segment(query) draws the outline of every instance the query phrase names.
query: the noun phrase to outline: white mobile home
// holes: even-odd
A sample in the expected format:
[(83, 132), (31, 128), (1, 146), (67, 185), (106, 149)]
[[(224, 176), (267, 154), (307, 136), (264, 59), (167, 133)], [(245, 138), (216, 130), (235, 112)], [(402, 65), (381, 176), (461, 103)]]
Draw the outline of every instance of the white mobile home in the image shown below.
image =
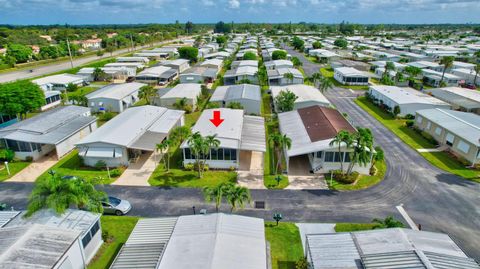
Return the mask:
[(428, 89), (424, 91), (430, 94), (439, 99), (450, 104), (453, 110), (458, 110), (466, 112), (471, 112), (480, 115), (480, 92), (478, 91), (457, 87), (447, 87), (441, 88)]
[(197, 67), (193, 67), (183, 71), (179, 76), (180, 82), (181, 83), (201, 83), (199, 84), (208, 83), (212, 83), (216, 78), (218, 73), (218, 69), (199, 66)]
[(271, 60), (273, 61), (268, 61), (264, 63), (265, 66), (267, 70), (281, 69), (284, 68), (292, 68), (294, 67), (292, 62), (288, 60)]
[(197, 104), (197, 99), (201, 94), (201, 84), (191, 83), (181, 83), (172, 88), (164, 89), (159, 89), (159, 97), (155, 98), (154, 102), (156, 105), (170, 108), (174, 108), (174, 104), (178, 101), (177, 100), (185, 98), (187, 102), (192, 108), (194, 110)]
[(272, 95), (274, 107), (275, 107), (275, 111), (279, 112), (278, 111), (275, 100), (278, 95), (283, 91), (289, 91), (295, 94), (297, 98), (294, 103), (294, 109), (296, 109), (313, 106), (314, 105), (318, 105), (326, 107), (331, 107), (331, 104), (327, 98), (315, 87), (303, 84), (292, 84), (294, 85), (282, 86), (271, 86), (270, 89)]
[(178, 75), (178, 74), (177, 70), (164, 66), (157, 66), (149, 68), (148, 68), (142, 71), (136, 76), (135, 80), (138, 82), (144, 83), (152, 85), (165, 85), (174, 80)]
[[(111, 67), (102, 67), (100, 68), (105, 74), (108, 79), (115, 80), (125, 80), (129, 77), (134, 77), (136, 74), (136, 67), (124, 67), (126, 66), (119, 67), (115, 67), (109, 66)], [(88, 67), (87, 68), (83, 68), (78, 71), (77, 75), (84, 77), (85, 81), (89, 82), (94, 81), (94, 76), (93, 76), (95, 69), (96, 68), (92, 68)]]
[[(202, 136), (215, 135), (220, 142), (220, 147), (211, 150), (206, 162), (210, 168), (222, 169), (239, 168), (240, 162), (244, 161), (242, 151), (266, 152), (265, 129), (263, 117), (251, 116), (244, 115), (244, 111), (239, 109), (218, 108), (220, 109), (208, 109), (203, 111), (200, 117), (192, 129), (192, 133), (199, 132)], [(195, 163), (195, 158), (194, 153), (190, 150), (187, 140), (181, 146), (183, 153), (183, 164)], [(214, 111), (219, 111), (221, 116), (224, 121), (217, 127), (209, 120), (213, 117)]]
[(107, 111), (120, 113), (129, 107), (133, 106), (139, 99), (138, 94), (141, 87), (148, 85), (143, 83), (133, 82), (132, 83), (112, 84), (103, 87), (98, 90), (86, 95), (88, 101), (88, 105), (92, 112), (96, 112)]
[(344, 85), (368, 85), (369, 81), (369, 77), (365, 73), (354, 68), (348, 67), (337, 67), (339, 68), (334, 68), (334, 79)]
[(63, 106), (55, 108), (37, 115), (31, 118), (15, 123), (4, 128), (0, 129), (0, 140), (4, 147), (14, 151), (16, 157), (23, 160), (29, 158), (36, 160), (43, 156), (53, 152), (60, 158), (69, 152), (74, 149), (74, 144), (95, 130), (97, 126), (95, 117), (91, 116), (89, 108), (71, 105), (69, 106)]
[(216, 88), (211, 97), (209, 101), (217, 103), (222, 107), (228, 107), (229, 103), (235, 102), (240, 103), (247, 114), (253, 114), (260, 115), (261, 101), (261, 93), (259, 85), (243, 84), (239, 85), (221, 86)]
[(414, 89), (406, 87), (402, 87), (379, 85), (374, 85), (369, 87), (369, 94), (376, 104), (385, 106), (392, 113), (397, 105), (400, 109), (399, 117), (409, 114), (414, 116), (417, 110), (433, 108), (437, 108), (450, 109), (451, 106), (447, 103), (443, 101)]
[(86, 85), (86, 81), (85, 81), (84, 77), (76, 75), (70, 74), (61, 74), (49, 76), (33, 80), (32, 82), (38, 85), (45, 91), (54, 90), (60, 91), (64, 92), (69, 84), (73, 84), (78, 86), (82, 86)]
[[(268, 70), (267, 69), (268, 82), (270, 86), (279, 86), (295, 84), (303, 84), (304, 80), (303, 75), (298, 69), (292, 68), (278, 68), (280, 69)], [(291, 74), (292, 78), (287, 77)]]
[(250, 66), (245, 66), (241, 65), (235, 68), (236, 69), (228, 70), (224, 75), (224, 84), (227, 85), (231, 85), (241, 83), (258, 84), (258, 79), (257, 75), (258, 71), (258, 67)]
[[(442, 78), (442, 72), (438, 72), (433, 70), (428, 69), (424, 69), (422, 70), (423, 76), (423, 82), (428, 85), (435, 87), (439, 87), (441, 86)], [(458, 86), (462, 78), (456, 75), (448, 73), (444, 73), (443, 76), (443, 83), (445, 83), (447, 87), (448, 86)]]
[(175, 70), (179, 73), (181, 73), (190, 68), (189, 61), (185, 59), (177, 59), (173, 60), (168, 60), (161, 63), (160, 65), (163, 66), (169, 67)]
[(183, 111), (171, 110), (166, 108), (146, 105), (146, 106), (131, 107), (103, 125), (90, 135), (77, 143), (76, 146), (79, 150), (79, 154), (83, 159), (85, 164), (89, 166), (94, 166), (100, 160), (105, 162), (109, 167), (128, 166), (131, 160), (136, 158), (145, 152), (153, 152), (156, 148), (156, 144), (160, 143), (163, 139), (167, 138), (171, 130), (176, 127), (184, 125)]

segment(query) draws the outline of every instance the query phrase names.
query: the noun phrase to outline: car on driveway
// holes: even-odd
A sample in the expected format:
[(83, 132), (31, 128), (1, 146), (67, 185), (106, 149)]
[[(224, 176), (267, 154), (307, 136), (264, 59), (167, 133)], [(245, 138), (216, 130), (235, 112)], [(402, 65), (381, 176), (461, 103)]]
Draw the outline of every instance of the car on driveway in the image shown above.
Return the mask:
[(109, 196), (106, 200), (102, 202), (102, 205), (104, 209), (104, 214), (114, 214), (118, 216), (124, 215), (128, 213), (131, 209), (131, 205), (127, 200), (123, 200), (115, 197)]

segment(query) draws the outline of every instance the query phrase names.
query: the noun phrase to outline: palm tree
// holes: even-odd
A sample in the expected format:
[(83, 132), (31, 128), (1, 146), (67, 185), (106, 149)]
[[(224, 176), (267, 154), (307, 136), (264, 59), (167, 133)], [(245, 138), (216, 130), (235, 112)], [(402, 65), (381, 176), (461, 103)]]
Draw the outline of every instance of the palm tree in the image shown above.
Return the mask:
[(412, 66), (406, 66), (404, 70), (409, 76), (408, 80), (413, 83), (416, 77), (418, 77), (422, 72), (422, 70), (420, 68)]
[(102, 201), (107, 197), (105, 192), (95, 190), (94, 182), (85, 180), (80, 178), (66, 179), (62, 178), (62, 175), (57, 174), (52, 171), (51, 176), (37, 181), (33, 190), (30, 196), (26, 216), (31, 216), (35, 213), (43, 209), (51, 209), (60, 214), (64, 213), (69, 208), (72, 206), (82, 209), (86, 209), (93, 212), (99, 213), (103, 213)]
[[(210, 158), (210, 153), (211, 149), (218, 149), (218, 148), (220, 145), (220, 140), (216, 138), (217, 134), (213, 134), (215, 135), (209, 135), (204, 138), (204, 144), (205, 144), (204, 148), (205, 152), (203, 152), (204, 160), (203, 165), (204, 165), (206, 163), (207, 157)], [(203, 168), (203, 167), (202, 165), (202, 170)]]
[(198, 169), (198, 177), (201, 178), (202, 176), (202, 172), (200, 163), (201, 159), (201, 155), (205, 150), (204, 151), (205, 145), (204, 140), (200, 133), (198, 132), (194, 132), (196, 133), (191, 134), (187, 141), (189, 146), (190, 150), (195, 157), (195, 159)]
[(215, 201), (215, 204), (216, 212), (218, 212), (221, 205), (221, 203), (224, 197), (225, 197), (228, 190), (228, 184), (224, 183), (223, 183), (214, 187), (204, 186), (203, 191), (204, 197), (207, 202)]
[(276, 158), (277, 160), (275, 168), (275, 174), (278, 174), (278, 170), (281, 166), (282, 156), (282, 150), (286, 148), (286, 149), (290, 149), (292, 141), (291, 140), (288, 136), (277, 133), (278, 134), (273, 134), (268, 138), (272, 140), (272, 144), (276, 146), (275, 148), (276, 148), (275, 152), (277, 156)]
[(293, 83), (294, 77), (293, 73), (287, 72), (289, 73), (286, 73), (282, 76), (290, 82), (290, 84)]
[(480, 64), (476, 64), (475, 68), (474, 66), (475, 75), (474, 79), (473, 84), (476, 85), (476, 81), (479, 73), (480, 71)]
[(323, 76), (319, 73), (318, 72), (313, 74), (312, 74), (310, 78), (310, 79), (314, 85), (315, 86), (317, 86), (317, 82), (319, 82), (322, 78)]
[[(269, 134), (268, 141), (269, 145), (273, 148), (273, 152), (274, 154), (272, 155), (273, 159), (272, 161), (272, 165), (276, 164), (275, 160), (275, 156), (277, 156), (280, 154), (277, 154), (277, 150), (280, 143), (281, 138), (281, 134), (279, 133), (271, 133), (273, 134)], [(271, 170), (273, 171), (274, 169), (276, 173), (276, 169), (275, 168)]]
[(347, 175), (351, 175), (354, 165), (358, 164), (362, 166), (366, 166), (369, 162), (371, 158), (371, 154), (373, 147), (373, 137), (370, 129), (366, 128), (358, 128), (357, 132), (353, 136), (352, 142), (353, 148), (353, 152), (351, 155), (350, 162), (349, 166), (347, 170)]
[[(342, 153), (341, 148), (343, 143), (344, 144), (346, 149), (347, 149), (351, 146), (352, 142), (352, 136), (348, 131), (342, 130), (335, 135), (335, 136), (329, 144), (331, 146), (338, 145), (338, 153), (340, 157), (340, 162), (341, 172), (343, 175), (344, 171), (343, 167), (344, 163), (344, 158), (342, 158)], [(345, 151), (345, 154), (347, 154), (347, 151)]]
[(146, 102), (146, 103), (150, 105), (153, 100), (153, 98), (158, 97), (158, 94), (157, 90), (153, 87), (149, 85), (144, 85), (146, 86), (143, 86), (139, 89), (138, 96), (140, 99), (144, 99)]
[(444, 77), (444, 75), (447, 69), (452, 67), (453, 66), (453, 62), (455, 58), (452, 56), (445, 56), (440, 60), (440, 64), (444, 66), (440, 82), (440, 84), (442, 84)]
[(226, 191), (226, 198), (231, 207), (231, 212), (232, 212), (237, 209), (237, 206), (240, 206), (240, 208), (244, 208), (245, 203), (249, 203), (251, 202), (251, 198), (250, 193), (248, 189), (244, 187), (233, 185), (235, 184), (229, 183), (227, 188)]
[(191, 132), (190, 128), (187, 126), (177, 126), (179, 127), (175, 127), (171, 132), (169, 136), (170, 141), (172, 141), (172, 145), (176, 145), (183, 142), (185, 140), (190, 136)]
[(185, 110), (185, 108), (188, 104), (188, 101), (186, 97), (182, 98), (180, 98), (176, 100), (176, 101), (173, 105), (174, 108), (181, 110)]
[(102, 81), (106, 79), (106, 74), (101, 68), (97, 67), (93, 70), (92, 77), (93, 75), (93, 80), (96, 81)]
[(323, 93), (326, 91), (330, 90), (328, 89), (333, 89), (333, 83), (331, 79), (324, 77), (323, 76), (320, 80), (319, 86), (319, 90)]
[(170, 144), (171, 146), (172, 140), (171, 142), (168, 138), (166, 139), (165, 139), (160, 143), (156, 145), (156, 149), (160, 151), (163, 154), (162, 159), (164, 162), (165, 167), (166, 171), (169, 171), (169, 151), (168, 151)]

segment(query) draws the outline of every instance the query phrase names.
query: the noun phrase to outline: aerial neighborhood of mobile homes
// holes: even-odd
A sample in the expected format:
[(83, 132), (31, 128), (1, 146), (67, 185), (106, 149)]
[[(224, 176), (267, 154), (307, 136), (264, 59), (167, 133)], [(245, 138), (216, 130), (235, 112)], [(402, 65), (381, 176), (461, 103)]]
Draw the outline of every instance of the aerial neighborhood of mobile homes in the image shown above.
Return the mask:
[[(28, 98), (40, 97), (34, 110), (20, 110), (34, 102), (0, 104), (0, 192), (3, 179), (9, 189), (35, 188), (27, 203), (9, 192), (12, 205), (0, 196), (0, 268), (137, 268), (262, 269), (479, 268), (478, 236), (462, 235), (473, 230), (466, 222), (477, 218), (453, 213), (466, 219), (457, 230), (453, 220), (443, 221), (442, 216), (426, 217), (423, 205), (412, 206), (409, 195), (425, 185), (452, 189), (433, 190), (440, 197), (425, 194), (417, 203), (432, 199), (444, 206), (454, 200), (459, 210), (467, 198), (454, 197), (444, 202), (440, 198), (478, 189), (480, 152), (480, 35), (470, 30), (453, 31), (450, 36), (431, 35), (429, 28), (344, 32), (302, 28), (290, 30), (277, 26), (254, 31), (229, 23), (215, 24), (215, 30), (187, 30), (190, 22), (177, 34), (142, 31), (139, 36), (151, 38), (162, 36), (161, 43), (134, 43), (137, 34), (125, 33), (127, 42), (122, 51), (107, 52), (118, 33), (109, 30), (104, 40), (95, 34), (74, 42), (88, 55), (97, 52), (98, 60), (57, 73), (33, 77), (24, 83), (35, 90)], [(404, 156), (416, 156), (408, 161), (412, 171), (402, 166)], [(410, 217), (403, 204), (415, 213)], [(357, 209), (357, 214), (343, 215)]]

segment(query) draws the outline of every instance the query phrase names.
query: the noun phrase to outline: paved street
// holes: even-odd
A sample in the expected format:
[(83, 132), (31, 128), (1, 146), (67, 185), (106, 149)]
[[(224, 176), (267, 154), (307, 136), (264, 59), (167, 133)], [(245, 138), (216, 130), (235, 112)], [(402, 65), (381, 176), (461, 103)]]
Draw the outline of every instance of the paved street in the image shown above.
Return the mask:
[[(480, 185), (446, 173), (432, 166), (415, 151), (405, 144), (368, 114), (353, 103), (354, 93), (344, 89), (337, 88), (330, 91), (327, 96), (338, 109), (347, 113), (356, 125), (371, 128), (377, 143), (384, 149), (388, 166), (386, 177), (380, 184), (365, 190), (350, 192), (342, 192), (326, 190), (251, 190), (253, 200), (266, 201), (267, 210), (249, 208), (238, 213), (271, 220), (273, 212), (282, 212), (286, 221), (307, 222), (366, 222), (375, 217), (385, 218), (388, 214), (402, 219), (395, 207), (401, 204), (416, 223), (420, 223), (424, 230), (448, 233), (472, 258), (480, 259)], [(105, 186), (104, 188), (109, 194), (129, 200), (133, 206), (131, 214), (147, 217), (192, 214), (192, 206), (196, 206), (197, 211), (202, 208), (206, 208), (212, 213), (214, 206), (205, 204), (200, 190), (192, 189), (163, 188), (135, 186)], [(32, 183), (9, 183), (5, 182), (0, 184), (0, 201), (8, 203), (18, 208), (23, 208), (32, 187)], [(221, 210), (228, 213), (228, 208), (225, 204)]]
[[(63, 61), (61, 62), (56, 62), (38, 67), (32, 67), (33, 72), (28, 71), (31, 69), (21, 70), (3, 73), (0, 73), (0, 83), (3, 83), (17, 80), (24, 79), (32, 78), (57, 72), (71, 68), (71, 64), (70, 61)], [(111, 57), (110, 53), (106, 53), (102, 56), (98, 56), (94, 55), (86, 57), (79, 58), (73, 60), (73, 66), (75, 67), (86, 64), (92, 62)], [(112, 55), (116, 56), (130, 52), (130, 48), (125, 49), (117, 50)], [(154, 46), (158, 46), (167, 43), (174, 42), (178, 40), (185, 39), (183, 38), (178, 39), (161, 42), (154, 43)], [(134, 48), (137, 50), (146, 49), (150, 48), (150, 45), (146, 45), (144, 46), (138, 46)]]

